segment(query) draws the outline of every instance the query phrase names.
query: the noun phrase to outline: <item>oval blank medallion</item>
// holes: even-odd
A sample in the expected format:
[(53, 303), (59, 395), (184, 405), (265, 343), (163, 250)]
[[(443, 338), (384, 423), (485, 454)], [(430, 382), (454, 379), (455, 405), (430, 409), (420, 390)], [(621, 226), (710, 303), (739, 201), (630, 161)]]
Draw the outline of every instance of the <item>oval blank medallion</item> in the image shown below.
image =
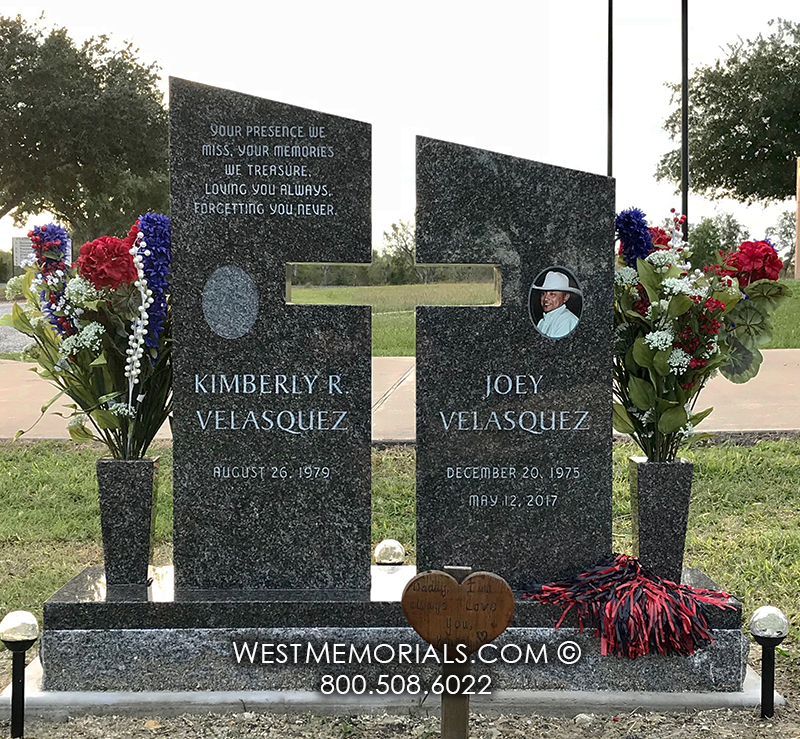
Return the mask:
[(257, 288), (254, 280), (245, 270), (233, 265), (228, 265), (217, 268), (203, 286), (202, 306), (205, 319), (210, 328), (218, 335), (226, 339), (240, 338), (250, 332), (258, 316), (259, 304)]

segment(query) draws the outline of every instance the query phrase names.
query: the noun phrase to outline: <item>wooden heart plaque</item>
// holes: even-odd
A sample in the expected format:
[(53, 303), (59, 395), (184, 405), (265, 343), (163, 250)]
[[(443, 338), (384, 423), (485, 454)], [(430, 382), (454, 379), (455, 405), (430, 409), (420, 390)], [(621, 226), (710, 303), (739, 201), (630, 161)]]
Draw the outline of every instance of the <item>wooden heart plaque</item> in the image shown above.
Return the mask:
[(403, 611), (409, 623), (420, 636), (439, 651), (461, 644), (466, 646), (467, 652), (471, 654), (500, 635), (508, 626), (513, 616), (515, 606), (513, 593), (504, 579), (490, 572), (471, 573), (460, 585), (451, 575), (441, 571), (430, 571), (419, 574), (410, 580), (404, 590), (401, 603)]

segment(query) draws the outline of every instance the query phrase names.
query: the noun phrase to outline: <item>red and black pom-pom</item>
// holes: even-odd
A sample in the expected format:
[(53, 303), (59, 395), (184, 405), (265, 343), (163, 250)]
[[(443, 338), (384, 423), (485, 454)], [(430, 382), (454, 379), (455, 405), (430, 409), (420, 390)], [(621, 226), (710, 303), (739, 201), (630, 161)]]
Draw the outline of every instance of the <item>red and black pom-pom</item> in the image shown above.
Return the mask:
[(541, 585), (532, 593), (527, 593), (522, 597), (563, 607), (563, 613), (555, 628), (560, 627), (569, 611), (575, 610), (581, 631), (585, 626), (592, 626), (601, 640), (601, 654), (625, 657), (636, 657), (651, 653), (687, 655), (713, 640), (704, 610), (709, 607), (734, 608), (728, 593), (695, 588), (663, 579), (644, 570), (636, 557), (618, 554), (596, 567), (580, 574), (574, 581)]

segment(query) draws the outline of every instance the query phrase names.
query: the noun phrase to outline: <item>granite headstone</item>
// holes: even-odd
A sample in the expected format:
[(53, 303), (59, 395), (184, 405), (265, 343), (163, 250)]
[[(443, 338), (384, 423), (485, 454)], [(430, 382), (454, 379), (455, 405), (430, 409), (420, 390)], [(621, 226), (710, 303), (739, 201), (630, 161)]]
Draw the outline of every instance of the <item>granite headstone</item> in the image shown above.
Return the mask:
[(173, 78), (170, 83), (171, 208), (173, 235), (172, 295), (175, 328), (174, 419), (174, 554), (176, 590), (333, 588), (368, 589), (370, 556), (370, 445), (371, 319), (369, 306), (300, 306), (286, 303), (286, 262), (370, 262), (371, 129), (368, 124)]
[(417, 138), (417, 260), (426, 263), (491, 263), (502, 271), (502, 302), (492, 307), (418, 307), (417, 312), (417, 548), (419, 570), (458, 565), (498, 573), (517, 591), (533, 583), (572, 577), (611, 553), (611, 385), (614, 183), (609, 178), (422, 137)]

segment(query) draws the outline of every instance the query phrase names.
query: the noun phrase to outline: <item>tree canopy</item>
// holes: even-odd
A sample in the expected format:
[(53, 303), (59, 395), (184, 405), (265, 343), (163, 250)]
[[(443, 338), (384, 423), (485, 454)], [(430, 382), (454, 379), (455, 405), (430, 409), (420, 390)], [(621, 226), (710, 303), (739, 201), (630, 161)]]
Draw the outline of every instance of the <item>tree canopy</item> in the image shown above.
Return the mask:
[[(697, 68), (689, 81), (689, 178), (691, 190), (711, 198), (730, 197), (742, 202), (783, 200), (794, 196), (796, 177), (796, 159), (800, 154), (800, 45), (800, 24), (779, 19), (770, 23), (777, 29), (765, 39), (762, 35), (729, 46), (727, 56), (713, 65)], [(680, 148), (663, 155), (657, 169), (656, 178), (680, 183)], [(664, 126), (674, 142), (681, 137), (681, 116), (679, 107), (667, 119)], [(673, 85), (673, 103), (680, 100), (680, 85)]]
[(158, 82), (158, 66), (139, 62), (136, 50), (129, 42), (120, 49), (112, 49), (106, 36), (92, 38), (77, 47), (63, 27), (46, 31), (17, 17), (0, 17), (0, 217), (11, 213), (19, 224), (32, 214), (47, 210), (69, 225), (76, 243), (108, 233), (123, 235), (140, 213), (147, 210), (166, 211), (168, 207), (168, 120)]
[(716, 263), (718, 251), (730, 252), (736, 250), (741, 243), (749, 238), (749, 234), (746, 228), (730, 213), (720, 213), (711, 218), (703, 217), (700, 223), (690, 229), (690, 243), (692, 250), (690, 261), (693, 268), (701, 268), (705, 265)]

